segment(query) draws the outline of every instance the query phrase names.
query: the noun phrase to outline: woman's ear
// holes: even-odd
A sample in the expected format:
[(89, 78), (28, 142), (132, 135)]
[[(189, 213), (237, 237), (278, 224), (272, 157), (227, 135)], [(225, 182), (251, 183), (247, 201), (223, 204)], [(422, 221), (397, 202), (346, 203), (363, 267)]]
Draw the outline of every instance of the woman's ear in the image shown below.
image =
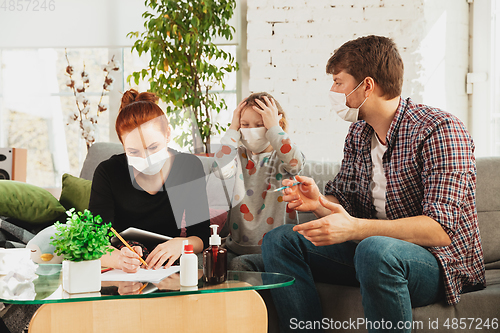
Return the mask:
[(171, 138), (172, 134), (172, 129), (170, 124), (169, 123), (167, 130), (166, 136), (167, 142), (167, 144), (170, 143), (172, 136)]

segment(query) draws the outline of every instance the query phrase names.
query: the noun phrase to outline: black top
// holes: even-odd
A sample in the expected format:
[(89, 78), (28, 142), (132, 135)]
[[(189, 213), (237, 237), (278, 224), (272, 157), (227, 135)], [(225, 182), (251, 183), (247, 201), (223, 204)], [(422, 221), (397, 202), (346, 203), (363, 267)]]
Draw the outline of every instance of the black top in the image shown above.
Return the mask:
[[(133, 175), (133, 168), (128, 165), (125, 153), (113, 156), (107, 160), (100, 163), (96, 169), (93, 178), (89, 206), (89, 210), (95, 215), (100, 215), (105, 223), (111, 222), (113, 227), (118, 233), (130, 227), (134, 227), (172, 237), (180, 237), (181, 223), (184, 213), (186, 222), (186, 236), (197, 236), (204, 242), (204, 248), (208, 247), (208, 239), (210, 235), (209, 226), (210, 222), (205, 177), (201, 161), (194, 155), (178, 152), (169, 148), (170, 153), (175, 154), (175, 158), (169, 174), (162, 188), (154, 195), (149, 194), (138, 185)], [(151, 251), (155, 248), (158, 243), (143, 244)]]

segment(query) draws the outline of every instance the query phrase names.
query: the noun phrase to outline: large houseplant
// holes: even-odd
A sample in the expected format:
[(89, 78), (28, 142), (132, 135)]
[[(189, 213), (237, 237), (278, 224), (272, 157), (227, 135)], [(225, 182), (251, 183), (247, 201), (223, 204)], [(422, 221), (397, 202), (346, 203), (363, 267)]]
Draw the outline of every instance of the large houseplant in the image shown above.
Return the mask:
[(57, 231), (51, 244), (55, 246), (55, 251), (57, 255), (63, 255), (62, 273), (63, 275), (63, 289), (69, 293), (95, 292), (100, 290), (101, 286), (100, 279), (100, 270), (101, 266), (100, 259), (106, 253), (112, 251), (109, 240), (111, 223), (103, 223), (102, 218), (98, 215), (94, 217), (90, 211), (86, 210), (76, 213), (74, 207), (66, 212), (68, 216), (66, 224), (57, 222), (54, 224)]
[(210, 135), (215, 132), (219, 133), (226, 128), (214, 120), (214, 115), (227, 108), (225, 101), (218, 94), (211, 91), (215, 87), (225, 88), (223, 79), (226, 74), (238, 70), (238, 65), (232, 55), (214, 44), (215, 37), (231, 40), (235, 29), (229, 24), (229, 20), (233, 15), (236, 4), (235, 0), (146, 0), (145, 3), (149, 10), (144, 13), (146, 31), (139, 35), (139, 32), (131, 32), (127, 36), (137, 38), (133, 47), (140, 54), (148, 52), (151, 58), (148, 68), (128, 76), (128, 83), (133, 77), (137, 85), (140, 78), (149, 80), (151, 91), (157, 93), (167, 104), (167, 113), (173, 127), (191, 124), (190, 129), (185, 130), (174, 140), (182, 146), (193, 144), (194, 153), (210, 152)]

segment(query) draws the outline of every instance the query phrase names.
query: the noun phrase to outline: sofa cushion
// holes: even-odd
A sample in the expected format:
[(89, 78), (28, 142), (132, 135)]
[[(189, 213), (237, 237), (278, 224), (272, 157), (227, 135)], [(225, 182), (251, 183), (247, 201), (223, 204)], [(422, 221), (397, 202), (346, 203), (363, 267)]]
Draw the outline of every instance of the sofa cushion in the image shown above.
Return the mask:
[[(498, 325), (498, 310), (500, 307), (500, 270), (487, 270), (486, 275), (487, 287), (481, 290), (462, 294), (460, 302), (454, 306), (447, 305), (443, 302), (413, 309), (413, 320), (423, 322), (425, 326), (423, 332), (427, 331), (429, 321), (434, 322), (438, 319), (439, 325), (439, 330), (429, 330), (429, 332), (486, 332), (490, 331), (485, 325), (487, 319), (491, 326), (491, 320), (495, 318)], [(459, 318), (467, 318), (467, 329), (463, 330), (450, 330), (453, 318), (461, 319)], [(498, 326), (494, 329), (490, 326), (491, 332), (498, 332)], [(474, 318), (474, 323), (470, 327), (471, 321), (469, 318)], [(447, 319), (450, 326), (446, 328), (445, 323)]]
[(62, 190), (59, 202), (68, 210), (74, 207), (78, 211), (83, 211), (88, 208), (90, 196), (91, 188), (92, 181), (72, 176), (68, 174), (64, 174), (62, 178)]
[(476, 199), (478, 219), (484, 254), (485, 263), (490, 266), (500, 267), (500, 178), (498, 175), (498, 169), (500, 165), (500, 157), (481, 157), (476, 160), (477, 168)]
[(489, 212), (478, 212), (478, 223), (479, 223), (481, 239), (483, 247), (484, 257), (485, 263), (488, 264), (498, 262), (500, 265), (500, 211), (493, 211)]
[[(500, 178), (498, 174), (498, 170), (500, 165), (500, 157), (481, 157), (476, 160), (477, 172), (476, 195), (477, 212), (483, 212), (500, 211), (500, 202), (499, 198), (500, 194)], [(498, 224), (500, 221), (491, 221)]]
[(46, 190), (39, 187), (22, 182), (7, 180), (0, 180), (0, 216), (7, 216), (16, 219), (33, 223), (43, 223), (51, 221), (63, 214), (66, 210), (52, 194)]
[(123, 147), (120, 143), (98, 142), (93, 144), (89, 149), (80, 174), (80, 178), (91, 180), (93, 179), (94, 172), (98, 165), (103, 161), (109, 159), (112, 155), (120, 154), (124, 152)]
[(324, 194), (324, 189), (327, 183), (331, 180), (333, 180), (340, 169), (340, 164), (326, 161), (322, 162), (318, 161), (306, 161), (304, 168), (300, 174), (300, 175), (312, 178), (314, 179), (321, 193)]

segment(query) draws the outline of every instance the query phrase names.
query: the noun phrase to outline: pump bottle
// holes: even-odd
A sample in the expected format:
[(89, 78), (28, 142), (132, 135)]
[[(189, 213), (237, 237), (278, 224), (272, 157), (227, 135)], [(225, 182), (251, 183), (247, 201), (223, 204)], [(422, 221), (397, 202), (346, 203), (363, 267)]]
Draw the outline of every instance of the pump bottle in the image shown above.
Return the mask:
[(204, 281), (208, 283), (213, 284), (221, 283), (225, 281), (227, 277), (227, 250), (221, 247), (221, 237), (217, 233), (217, 229), (218, 225), (213, 225), (209, 226), (212, 228), (212, 235), (210, 236), (209, 243), (210, 246), (203, 251), (203, 277)]

